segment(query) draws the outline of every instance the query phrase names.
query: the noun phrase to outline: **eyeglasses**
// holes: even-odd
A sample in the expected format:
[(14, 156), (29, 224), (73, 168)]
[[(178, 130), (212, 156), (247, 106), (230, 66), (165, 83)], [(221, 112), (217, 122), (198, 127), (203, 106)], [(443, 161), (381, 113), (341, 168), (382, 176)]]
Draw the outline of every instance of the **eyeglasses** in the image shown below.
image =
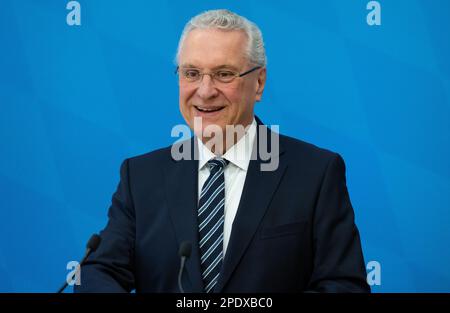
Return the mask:
[(175, 73), (179, 75), (184, 81), (189, 83), (193, 83), (201, 81), (204, 75), (209, 75), (213, 81), (216, 81), (222, 83), (230, 83), (238, 77), (242, 77), (256, 70), (261, 68), (261, 66), (257, 66), (247, 71), (242, 73), (241, 73), (230, 70), (224, 69), (217, 70), (209, 73), (204, 73), (199, 70), (195, 68), (184, 68), (176, 67)]

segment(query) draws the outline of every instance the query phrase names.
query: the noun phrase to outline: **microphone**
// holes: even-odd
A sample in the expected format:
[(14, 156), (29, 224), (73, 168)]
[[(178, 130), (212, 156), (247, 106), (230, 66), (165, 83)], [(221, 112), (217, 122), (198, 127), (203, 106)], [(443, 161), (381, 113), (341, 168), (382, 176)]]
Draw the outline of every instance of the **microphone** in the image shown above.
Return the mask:
[[(101, 237), (97, 234), (93, 234), (90, 238), (86, 246), (86, 249), (84, 257), (82, 259), (79, 264), (79, 269), (81, 269), (81, 267), (85, 262), (90, 254), (95, 251), (96, 251), (101, 242)], [(62, 293), (64, 290), (68, 285), (67, 278), (65, 282), (58, 290), (57, 293)], [(71, 278), (72, 280), (76, 273), (76, 272), (75, 272)]]
[(192, 247), (191, 243), (187, 241), (183, 241), (180, 245), (179, 250), (179, 255), (181, 259), (181, 262), (178, 277), (178, 286), (181, 292), (181, 293), (185, 293), (181, 281), (183, 272), (185, 265), (186, 259), (190, 257)]

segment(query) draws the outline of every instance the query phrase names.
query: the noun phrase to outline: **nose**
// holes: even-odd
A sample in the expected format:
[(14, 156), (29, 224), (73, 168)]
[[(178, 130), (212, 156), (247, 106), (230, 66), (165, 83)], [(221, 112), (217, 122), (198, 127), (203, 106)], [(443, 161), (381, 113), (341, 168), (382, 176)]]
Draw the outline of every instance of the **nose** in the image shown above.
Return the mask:
[(197, 94), (203, 99), (208, 99), (216, 97), (218, 95), (218, 91), (215, 86), (211, 76), (209, 75), (203, 75), (202, 79), (200, 80), (199, 85), (197, 90)]

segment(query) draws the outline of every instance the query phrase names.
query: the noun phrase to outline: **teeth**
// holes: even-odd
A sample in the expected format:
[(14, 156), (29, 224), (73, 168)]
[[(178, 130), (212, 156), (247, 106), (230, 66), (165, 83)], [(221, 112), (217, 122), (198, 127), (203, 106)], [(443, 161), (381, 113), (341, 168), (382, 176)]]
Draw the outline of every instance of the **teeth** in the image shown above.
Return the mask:
[(217, 108), (207, 108), (197, 107), (198, 109), (202, 111), (209, 112), (216, 111), (221, 109), (221, 107)]

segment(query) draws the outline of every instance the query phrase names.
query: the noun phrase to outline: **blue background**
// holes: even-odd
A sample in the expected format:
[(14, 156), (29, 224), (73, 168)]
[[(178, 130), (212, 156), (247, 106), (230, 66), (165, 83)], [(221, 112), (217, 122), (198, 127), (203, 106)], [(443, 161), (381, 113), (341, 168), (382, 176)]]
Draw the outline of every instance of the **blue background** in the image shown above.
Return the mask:
[(54, 292), (65, 279), (67, 261), (81, 259), (88, 236), (104, 227), (109, 203), (118, 182), (120, 162), (125, 158), (171, 144), (170, 129), (183, 121), (178, 110), (178, 92), (173, 60), (181, 30), (189, 18), (204, 10), (226, 7), (256, 22), (262, 30), (266, 44), (268, 59), (268, 80), (262, 103), (257, 104), (256, 112), (266, 124), (279, 124), (281, 132), (341, 153), (347, 164), (348, 185), (362, 239), (366, 262), (373, 260), (380, 262), (382, 271), (381, 286), (372, 287), (374, 292), (450, 292), (450, 189), (450, 35), (450, 2), (445, 0), (424, 1), (382, 1), (382, 26), (367, 26), (366, 0), (342, 1), (105, 1), (81, 0), (81, 26), (67, 26), (66, 21), (66, 1), (1, 0), (0, 8), (0, 292)]

